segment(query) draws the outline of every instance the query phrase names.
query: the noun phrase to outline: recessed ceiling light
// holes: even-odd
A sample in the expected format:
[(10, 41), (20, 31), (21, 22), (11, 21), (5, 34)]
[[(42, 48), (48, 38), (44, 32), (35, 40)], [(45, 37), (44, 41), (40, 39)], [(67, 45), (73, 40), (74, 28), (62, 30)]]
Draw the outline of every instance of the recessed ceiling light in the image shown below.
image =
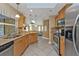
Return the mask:
[(30, 22), (34, 24), (36, 22), (33, 20)]
[(29, 11), (32, 12), (32, 10)]
[(18, 14), (16, 14), (15, 17), (18, 18), (21, 16)]

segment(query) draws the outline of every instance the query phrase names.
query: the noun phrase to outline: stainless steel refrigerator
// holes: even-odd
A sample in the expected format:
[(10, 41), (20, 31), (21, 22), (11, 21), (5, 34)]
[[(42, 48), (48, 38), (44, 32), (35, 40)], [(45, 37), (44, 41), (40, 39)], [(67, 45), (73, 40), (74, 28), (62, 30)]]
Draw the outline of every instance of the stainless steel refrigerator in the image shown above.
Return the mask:
[(65, 56), (79, 56), (79, 4), (71, 4), (73, 5), (69, 7), (65, 12)]

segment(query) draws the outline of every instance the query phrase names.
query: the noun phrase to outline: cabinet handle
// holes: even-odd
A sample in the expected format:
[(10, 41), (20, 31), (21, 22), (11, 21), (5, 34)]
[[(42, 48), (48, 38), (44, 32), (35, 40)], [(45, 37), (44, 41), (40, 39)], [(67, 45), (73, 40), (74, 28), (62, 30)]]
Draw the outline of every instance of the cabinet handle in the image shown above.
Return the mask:
[(75, 50), (77, 54), (78, 55), (79, 55), (79, 51), (78, 53), (76, 45), (75, 41), (76, 43), (75, 38), (75, 34), (77, 21), (79, 20), (79, 14), (76, 18), (73, 28), (73, 36), (72, 34), (73, 39), (73, 43)]

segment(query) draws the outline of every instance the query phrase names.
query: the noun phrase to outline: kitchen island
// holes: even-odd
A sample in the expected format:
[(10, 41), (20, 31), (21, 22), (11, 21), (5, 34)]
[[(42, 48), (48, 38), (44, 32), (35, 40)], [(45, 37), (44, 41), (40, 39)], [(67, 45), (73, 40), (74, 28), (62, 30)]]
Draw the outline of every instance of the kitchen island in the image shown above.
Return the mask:
[(0, 46), (1, 46), (9, 42), (13, 41), (13, 50), (12, 48), (13, 54), (14, 56), (18, 56), (23, 54), (23, 53), (30, 44), (37, 42), (37, 33), (35, 32), (25, 32), (21, 33), (19, 36), (12, 38), (5, 39), (1, 38), (0, 39)]

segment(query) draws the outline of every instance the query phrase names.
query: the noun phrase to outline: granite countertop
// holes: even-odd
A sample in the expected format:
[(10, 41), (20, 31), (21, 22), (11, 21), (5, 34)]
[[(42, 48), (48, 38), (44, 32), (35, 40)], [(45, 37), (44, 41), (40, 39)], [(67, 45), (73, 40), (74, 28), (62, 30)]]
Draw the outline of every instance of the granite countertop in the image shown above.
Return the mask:
[(0, 39), (0, 46), (12, 41), (13, 41), (24, 36), (28, 34), (35, 33), (37, 32), (24, 32), (20, 34), (20, 36), (12, 38), (5, 39), (1, 38)]

